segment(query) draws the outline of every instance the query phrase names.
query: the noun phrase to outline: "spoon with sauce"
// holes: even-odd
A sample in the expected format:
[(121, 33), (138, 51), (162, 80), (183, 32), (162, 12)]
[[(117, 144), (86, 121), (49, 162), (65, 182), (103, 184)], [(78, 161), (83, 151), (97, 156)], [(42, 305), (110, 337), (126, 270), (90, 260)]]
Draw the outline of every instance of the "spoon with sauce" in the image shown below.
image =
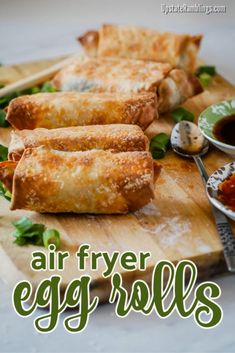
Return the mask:
[[(209, 142), (204, 138), (196, 124), (192, 123), (188, 121), (182, 121), (177, 123), (172, 131), (171, 138), (171, 144), (174, 152), (183, 157), (189, 158), (193, 158), (197, 166), (203, 181), (204, 185), (206, 185), (208, 179), (208, 175), (205, 168), (203, 163), (201, 157), (206, 154), (209, 148)], [(233, 235), (232, 230), (228, 221), (226, 217), (223, 213), (213, 206), (212, 207), (213, 214), (216, 224), (217, 230), (220, 236), (222, 244), (224, 248), (224, 255), (228, 270), (231, 272), (235, 272), (235, 239)]]

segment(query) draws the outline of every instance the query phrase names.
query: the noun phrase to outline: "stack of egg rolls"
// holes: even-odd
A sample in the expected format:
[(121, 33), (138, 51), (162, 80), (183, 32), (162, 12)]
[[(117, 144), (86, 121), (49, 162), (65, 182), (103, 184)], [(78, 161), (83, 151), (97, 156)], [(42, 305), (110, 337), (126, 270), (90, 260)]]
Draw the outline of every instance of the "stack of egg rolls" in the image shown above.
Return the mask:
[(133, 211), (143, 206), (154, 198), (154, 183), (160, 171), (160, 167), (154, 162), (148, 150), (148, 140), (139, 126), (131, 125), (123, 125), (116, 124), (103, 126), (97, 125), (52, 129), (17, 130), (12, 132), (9, 148), (9, 160), (0, 163), (0, 179), (12, 194), (11, 209), (22, 209), (40, 212), (50, 212), (54, 213), (61, 212), (88, 213), (124, 213)]
[(16, 130), (12, 132), (8, 160), (0, 163), (0, 179), (8, 190), (12, 192), (11, 209), (24, 209), (38, 212), (106, 213), (126, 213), (141, 208), (154, 198), (154, 183), (160, 171), (160, 167), (154, 162), (148, 150), (149, 143), (143, 132), (158, 115), (172, 110), (186, 100), (202, 91), (199, 81), (192, 73), (195, 69), (198, 49), (201, 37), (157, 32), (137, 27), (104, 25), (99, 32), (91, 31), (79, 39), (90, 57), (78, 59), (61, 70), (52, 81), (55, 88), (62, 92), (50, 93), (41, 93), (16, 98), (11, 101), (7, 111), (7, 119)]
[(81, 58), (76, 60), (71, 64), (62, 69), (53, 79), (53, 84), (58, 90), (65, 91), (76, 91), (81, 92), (85, 91), (102, 93), (105, 92), (130, 94), (128, 93), (151, 92), (156, 93), (157, 99), (157, 110), (162, 113), (170, 111), (175, 108), (189, 98), (194, 96), (202, 92), (202, 88), (197, 77), (190, 73), (182, 69), (174, 68), (170, 63), (159, 63), (151, 61), (134, 60), (130, 59), (104, 58)]
[(117, 213), (125, 213), (139, 209), (154, 198), (154, 180), (159, 171), (159, 167), (155, 165), (150, 153), (142, 151), (113, 153), (109, 151), (96, 150), (73, 152), (68, 152), (53, 150), (43, 146), (39, 147), (26, 149), (18, 163), (10, 161), (0, 163), (0, 179), (12, 192), (11, 210), (22, 209), (39, 212), (48, 212), (55, 213), (62, 212), (106, 214)]
[(188, 34), (181, 34), (165, 32), (161, 32), (136, 26), (127, 26), (103, 24), (98, 32), (93, 30), (87, 32), (82, 36), (78, 38), (87, 55), (92, 56), (96, 56), (100, 58), (109, 57), (115, 57), (163, 62), (167, 62), (176, 67), (180, 67), (189, 71), (194, 72), (197, 64), (197, 56), (202, 36), (200, 35), (192, 36)]

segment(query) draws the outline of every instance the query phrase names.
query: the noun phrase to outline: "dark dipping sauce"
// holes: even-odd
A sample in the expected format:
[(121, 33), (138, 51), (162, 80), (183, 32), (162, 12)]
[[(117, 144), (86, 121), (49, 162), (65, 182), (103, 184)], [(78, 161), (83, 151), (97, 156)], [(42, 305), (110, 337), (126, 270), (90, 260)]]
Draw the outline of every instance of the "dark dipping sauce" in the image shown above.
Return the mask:
[(217, 140), (218, 140), (229, 145), (235, 146), (235, 114), (225, 117), (217, 122), (215, 125), (213, 129), (213, 133)]
[(230, 208), (231, 210), (235, 211), (235, 174), (233, 174), (220, 184), (218, 190), (218, 197), (221, 202), (226, 206)]

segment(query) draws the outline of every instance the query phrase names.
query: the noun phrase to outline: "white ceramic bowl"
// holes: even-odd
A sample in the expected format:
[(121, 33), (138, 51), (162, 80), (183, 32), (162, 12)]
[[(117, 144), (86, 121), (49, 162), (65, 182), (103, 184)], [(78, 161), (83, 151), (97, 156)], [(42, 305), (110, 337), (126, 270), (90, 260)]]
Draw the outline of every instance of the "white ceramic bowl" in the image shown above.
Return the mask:
[(235, 146), (229, 145), (218, 140), (216, 138), (213, 133), (214, 126), (218, 121), (227, 116), (235, 114), (235, 99), (230, 99), (214, 104), (210, 106), (199, 115), (198, 125), (201, 132), (212, 144), (224, 152), (235, 158)]
[(224, 205), (218, 198), (218, 192), (219, 184), (232, 175), (235, 174), (235, 162), (230, 162), (232, 163), (227, 164), (224, 166), (215, 171), (209, 178), (207, 182), (206, 188), (207, 194), (212, 204), (226, 215), (233, 220), (235, 220), (235, 211), (234, 211), (230, 208), (229, 207)]

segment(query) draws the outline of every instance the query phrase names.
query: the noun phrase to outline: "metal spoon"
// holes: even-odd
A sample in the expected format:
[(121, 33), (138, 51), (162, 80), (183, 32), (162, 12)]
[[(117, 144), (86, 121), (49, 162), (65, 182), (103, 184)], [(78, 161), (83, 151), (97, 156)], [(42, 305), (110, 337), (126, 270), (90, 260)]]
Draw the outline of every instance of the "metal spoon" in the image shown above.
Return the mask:
[[(171, 144), (174, 151), (178, 154), (183, 157), (189, 158), (193, 158), (197, 166), (203, 181), (204, 185), (206, 185), (208, 178), (208, 176), (201, 158), (205, 154), (206, 154), (209, 148), (209, 142), (204, 138), (196, 124), (186, 121), (181, 121), (175, 125), (171, 135)], [(232, 230), (228, 221), (225, 215), (220, 211), (212, 205), (211, 205), (217, 229), (221, 239), (221, 242), (224, 248), (224, 255), (228, 270), (231, 272), (235, 272), (235, 239), (233, 235)]]

